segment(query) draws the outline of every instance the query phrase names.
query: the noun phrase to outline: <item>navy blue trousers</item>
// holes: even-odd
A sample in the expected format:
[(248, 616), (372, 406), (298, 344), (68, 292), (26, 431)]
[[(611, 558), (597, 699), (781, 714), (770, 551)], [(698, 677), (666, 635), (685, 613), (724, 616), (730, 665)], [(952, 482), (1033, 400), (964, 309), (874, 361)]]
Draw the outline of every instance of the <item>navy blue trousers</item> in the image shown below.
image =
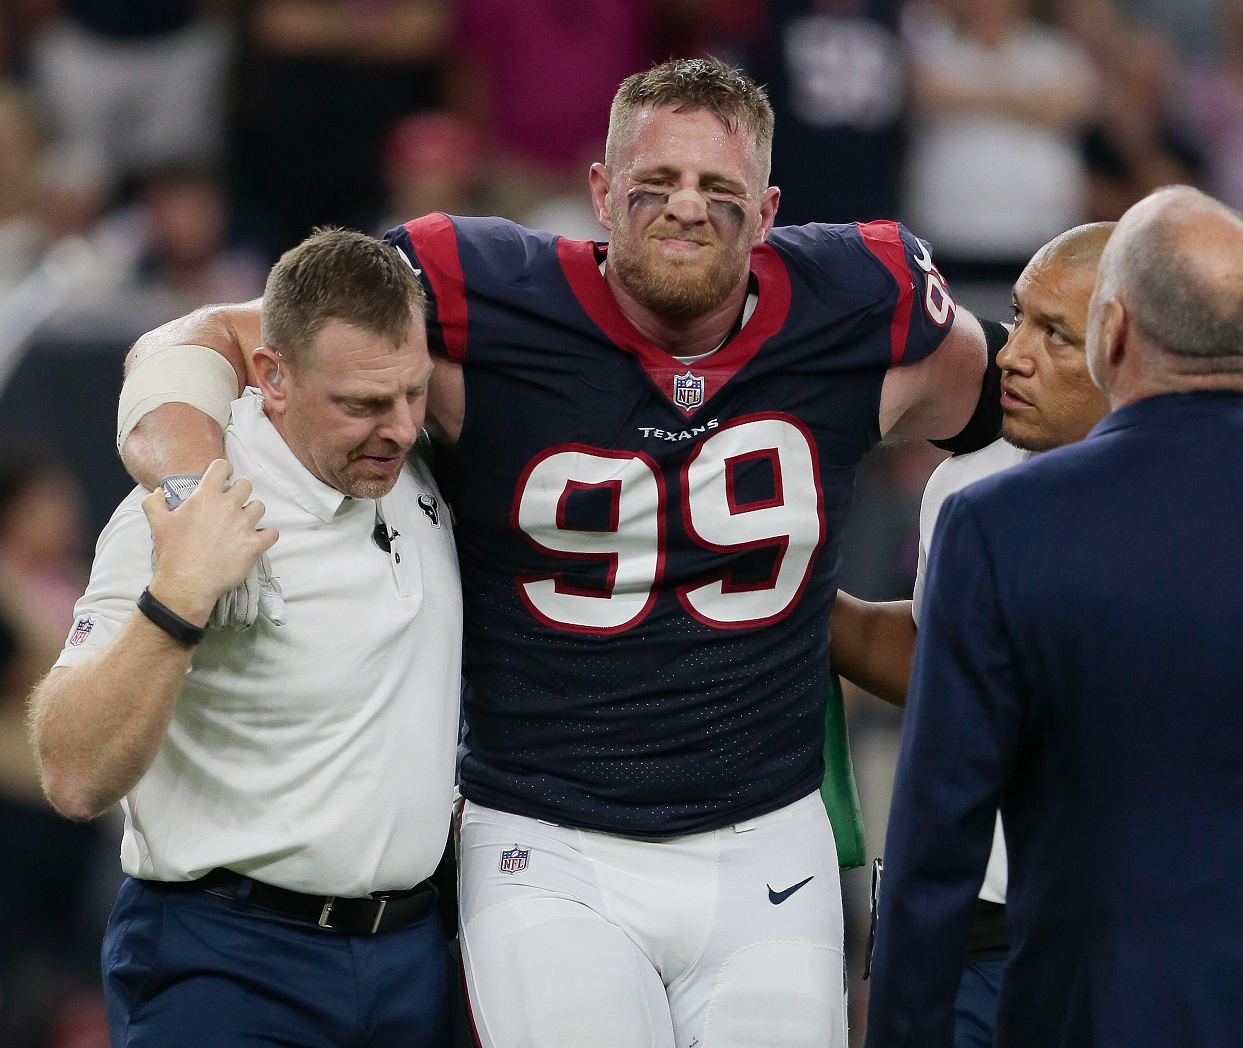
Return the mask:
[(1007, 955), (1006, 951), (974, 954), (964, 967), (955, 1003), (954, 1048), (994, 1048), (1000, 992)]
[(128, 879), (122, 886), (109, 921), (101, 956), (112, 1048), (250, 1048), (257, 1045), (302, 1048), (446, 1048), (452, 1045), (452, 969), (438, 906), (414, 927), (371, 936), (340, 934), (250, 908), (204, 892)]

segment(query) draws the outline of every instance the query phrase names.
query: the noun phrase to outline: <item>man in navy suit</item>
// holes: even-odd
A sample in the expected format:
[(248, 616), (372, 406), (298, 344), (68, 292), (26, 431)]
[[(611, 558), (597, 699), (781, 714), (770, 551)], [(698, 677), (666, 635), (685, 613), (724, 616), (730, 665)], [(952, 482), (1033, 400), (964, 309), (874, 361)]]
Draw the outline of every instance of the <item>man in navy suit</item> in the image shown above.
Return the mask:
[(1105, 249), (1089, 313), (1087, 363), (1113, 410), (1083, 442), (1050, 452), (951, 496), (938, 519), (891, 818), (869, 1014), (868, 1046), (949, 1046), (964, 942), (989, 852), (995, 809), (1001, 808), (1010, 855), (1008, 912), (1014, 944), (1004, 978), (997, 1037), (999, 1047), (1234, 1045), (1243, 1030), (1243, 708), (1237, 697), (1243, 669), (1243, 323), (1243, 218), (1197, 191), (1178, 186), (1152, 194), (1125, 215)]

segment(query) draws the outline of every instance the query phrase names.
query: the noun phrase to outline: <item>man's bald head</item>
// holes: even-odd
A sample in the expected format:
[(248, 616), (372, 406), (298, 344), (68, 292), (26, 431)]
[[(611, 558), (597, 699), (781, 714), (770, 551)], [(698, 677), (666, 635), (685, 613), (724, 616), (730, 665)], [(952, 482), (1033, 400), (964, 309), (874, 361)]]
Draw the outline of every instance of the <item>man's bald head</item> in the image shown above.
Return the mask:
[(1095, 222), (1074, 227), (1059, 235), (1037, 251), (1029, 264), (1036, 265), (1058, 264), (1070, 267), (1090, 266), (1094, 269), (1099, 266), (1104, 249), (1117, 223), (1113, 222)]
[(1081, 440), (1110, 409), (1107, 400), (1094, 385), (1086, 367), (1085, 348), (1089, 307), (1101, 254), (1113, 228), (1113, 222), (1078, 226), (1060, 235), (1036, 252), (1014, 285), (1015, 327), (996, 359), (1001, 372), (1002, 437), (1012, 444), (1029, 451), (1043, 451)]
[(1123, 304), (1130, 324), (1152, 349), (1179, 359), (1171, 363), (1200, 374), (1243, 371), (1243, 231), (1243, 216), (1196, 189), (1180, 186), (1159, 190), (1131, 208), (1119, 223), (1116, 235), (1102, 258), (1096, 294), (1103, 303), (1115, 298)]
[(1089, 313), (1087, 360), (1094, 381), (1105, 392), (1114, 409), (1151, 395), (1206, 389), (1243, 390), (1243, 234), (1243, 216), (1196, 189), (1178, 185), (1156, 191), (1125, 212), (1103, 253)]

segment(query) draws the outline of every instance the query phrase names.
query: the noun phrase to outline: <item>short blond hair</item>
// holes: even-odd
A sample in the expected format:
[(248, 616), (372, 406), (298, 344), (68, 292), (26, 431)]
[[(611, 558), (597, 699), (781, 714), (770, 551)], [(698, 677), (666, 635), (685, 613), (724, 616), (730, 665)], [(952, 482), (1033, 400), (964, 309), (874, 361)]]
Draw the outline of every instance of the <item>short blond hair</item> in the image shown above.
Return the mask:
[(395, 348), (406, 340), (415, 324), (422, 324), (425, 312), (425, 295), (420, 280), (398, 250), (364, 233), (340, 228), (318, 228), (311, 236), (284, 254), (270, 272), (263, 297), (261, 326), (264, 344), (279, 351), (294, 367), (304, 363), (310, 345), (326, 323), (334, 319), (387, 339)]
[(669, 60), (645, 72), (634, 74), (623, 81), (612, 102), (605, 153), (605, 165), (614, 170), (617, 152), (634, 115), (642, 109), (669, 108), (677, 112), (707, 110), (715, 114), (729, 132), (743, 131), (752, 136), (763, 182), (767, 182), (770, 169), (774, 114), (764, 89), (739, 70), (711, 57)]

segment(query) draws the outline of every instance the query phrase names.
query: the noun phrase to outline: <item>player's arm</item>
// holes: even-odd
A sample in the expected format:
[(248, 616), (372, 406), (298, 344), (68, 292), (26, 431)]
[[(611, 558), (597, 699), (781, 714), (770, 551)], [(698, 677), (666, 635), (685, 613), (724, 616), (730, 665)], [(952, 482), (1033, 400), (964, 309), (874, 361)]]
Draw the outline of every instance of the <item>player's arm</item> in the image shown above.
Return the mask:
[[(58, 810), (74, 820), (95, 818), (133, 789), (156, 757), (195, 650), (192, 632), (178, 639), (136, 607), (109, 646), (80, 664), (54, 668), (31, 695), (31, 726), (47, 797)], [(265, 508), (258, 500), (245, 504), (252, 487), (245, 479), (224, 490), (231, 469), (226, 461), (211, 462), (199, 487), (175, 514), (167, 507), (163, 492), (157, 489), (142, 502), (155, 546), (154, 568), (147, 593), (183, 623), (171, 620), (174, 629), (204, 626), (219, 596), (236, 586), (278, 536), (273, 529), (256, 530)]]
[(177, 473), (202, 474), (212, 460), (223, 457), (223, 428), (227, 423), (231, 403), (246, 385), (255, 383), (250, 352), (260, 344), (260, 299), (245, 304), (206, 307), (155, 329), (137, 340), (126, 358), (126, 377), (118, 413), (118, 449), (128, 472), (140, 483), (155, 489), (164, 477)]
[[(153, 488), (171, 474), (201, 474), (209, 462), (223, 455), (223, 430), (230, 416), (230, 405), (246, 385), (256, 385), (252, 353), (261, 343), (261, 298), (243, 304), (206, 307), (155, 329), (137, 340), (126, 358), (126, 375), (118, 412), (118, 449), (129, 474), (140, 483)], [(438, 438), (451, 443), (460, 436), (464, 414), (465, 394), (461, 365), (440, 358), (429, 386), (428, 421)]]
[[(909, 685), (926, 582), (928, 549), (942, 502), (955, 488), (954, 460), (949, 460), (937, 469), (930, 478), (921, 501), (917, 571), (911, 600), (884, 602), (866, 602), (839, 590), (830, 619), (832, 666), (839, 674), (871, 693), (897, 706), (905, 706)], [(1000, 333), (990, 331), (990, 344), (998, 338)]]
[(830, 619), (831, 643), (831, 665), (841, 676), (874, 695), (898, 707), (905, 705), (916, 639), (916, 628), (912, 615), (912, 602), (908, 600), (887, 602), (867, 602), (839, 590)]
[(436, 441), (451, 444), (456, 443), (462, 431), (465, 413), (465, 382), (462, 364), (444, 357), (433, 356), (434, 365), (428, 389), (427, 412), (427, 427)]
[(882, 437), (941, 440), (951, 438), (963, 431), (971, 420), (981, 399), (988, 357), (983, 329), (975, 317), (963, 308), (956, 308), (952, 327), (936, 350), (916, 362), (890, 367), (883, 382), (880, 404), (880, 425)]

